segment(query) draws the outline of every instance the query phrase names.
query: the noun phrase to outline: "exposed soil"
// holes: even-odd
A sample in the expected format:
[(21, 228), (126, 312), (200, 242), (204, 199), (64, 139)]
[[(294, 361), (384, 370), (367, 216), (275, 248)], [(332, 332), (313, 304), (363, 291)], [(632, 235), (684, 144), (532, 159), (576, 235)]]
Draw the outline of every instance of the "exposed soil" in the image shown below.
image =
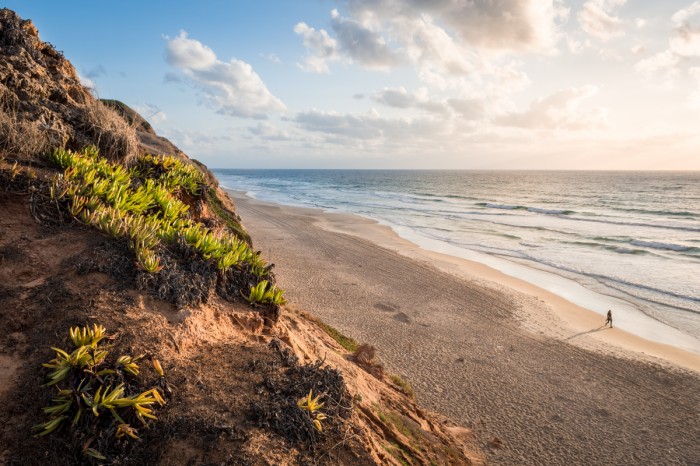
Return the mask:
[[(470, 431), (422, 410), (380, 371), (373, 374), (355, 364), (349, 354), (313, 321), (291, 307), (286, 308), (275, 325), (242, 302), (229, 302), (215, 293), (206, 300), (183, 305), (160, 295), (157, 287), (141, 286), (130, 251), (121, 242), (59, 217), (50, 222), (37, 222), (31, 207), (32, 189), (12, 193), (13, 184), (8, 191), (0, 190), (0, 329), (0, 403), (7, 407), (0, 431), (0, 463), (13, 465), (66, 464), (94, 464), (98, 461), (85, 455), (86, 447), (98, 448), (110, 464), (466, 464), (482, 462)], [(32, 427), (46, 420), (40, 408), (49, 405), (56, 392), (45, 386), (47, 371), (40, 366), (54, 356), (50, 346), (66, 346), (69, 327), (94, 323), (103, 324), (114, 338), (112, 350), (121, 354), (147, 354), (161, 361), (172, 393), (166, 406), (155, 411), (158, 418), (149, 429), (140, 428), (138, 440), (113, 440), (110, 435), (73, 430), (67, 425), (45, 437), (32, 437)], [(311, 390), (325, 402), (324, 431), (316, 431), (309, 416), (297, 407), (296, 402)], [(141, 367), (144, 378), (155, 378), (152, 367)]]

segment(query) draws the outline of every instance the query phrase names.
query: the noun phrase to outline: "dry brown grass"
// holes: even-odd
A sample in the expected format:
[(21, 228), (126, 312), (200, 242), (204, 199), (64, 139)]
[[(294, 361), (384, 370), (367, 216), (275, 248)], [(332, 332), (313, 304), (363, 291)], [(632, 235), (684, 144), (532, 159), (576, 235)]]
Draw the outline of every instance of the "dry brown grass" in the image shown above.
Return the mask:
[(40, 128), (40, 123), (19, 119), (17, 115), (18, 97), (4, 85), (0, 84), (0, 154), (18, 158), (27, 158), (45, 152), (58, 143), (52, 138), (53, 134)]
[(80, 137), (76, 137), (78, 144), (84, 142), (81, 147), (74, 148), (79, 150), (88, 145), (94, 145), (98, 148), (101, 155), (113, 161), (119, 161), (128, 165), (138, 156), (138, 140), (134, 126), (129, 124), (125, 119), (112, 109), (108, 107), (97, 99), (80, 108), (80, 115), (77, 120), (75, 128)]
[[(41, 121), (34, 121), (37, 117), (26, 111), (26, 103), (21, 105), (17, 96), (5, 86), (0, 83), (0, 154), (16, 158), (28, 158), (42, 155), (57, 147), (81, 150), (90, 145), (98, 147), (101, 155), (111, 160), (128, 164), (137, 157), (139, 145), (135, 128), (119, 114), (96, 99), (88, 99), (85, 105), (79, 105), (59, 116), (59, 121), (52, 128), (42, 127)], [(24, 111), (17, 110), (23, 107)]]
[(0, 154), (18, 158), (25, 158), (30, 157), (48, 152), (55, 144), (58, 141), (53, 140), (49, 132), (41, 130), (38, 122), (20, 121), (13, 115), (7, 113), (4, 109), (0, 109)]

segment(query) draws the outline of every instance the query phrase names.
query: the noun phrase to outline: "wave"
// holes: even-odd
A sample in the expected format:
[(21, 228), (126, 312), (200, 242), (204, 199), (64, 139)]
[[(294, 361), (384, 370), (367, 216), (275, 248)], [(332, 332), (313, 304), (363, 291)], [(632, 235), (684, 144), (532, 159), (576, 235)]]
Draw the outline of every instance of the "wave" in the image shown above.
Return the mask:
[(479, 198), (470, 196), (465, 196), (450, 194), (443, 194), (445, 195), (423, 192), (415, 192), (415, 195), (419, 196), (423, 196), (427, 197), (440, 199), (441, 201), (444, 199), (453, 199), (472, 200), (476, 200)]
[(636, 246), (645, 247), (662, 250), (669, 250), (682, 252), (691, 252), (700, 251), (700, 248), (691, 246), (687, 246), (670, 243), (665, 243), (650, 241), (636, 240), (632, 240), (629, 244)]
[(526, 209), (531, 212), (552, 215), (569, 215), (577, 213), (574, 211), (569, 210), (551, 209), (545, 209), (530, 207)]
[(526, 208), (525, 206), (513, 205), (507, 205), (497, 204), (491, 203), (481, 202), (476, 204), (477, 205), (483, 207), (494, 208), (498, 209), (511, 210), (525, 210)]
[(650, 228), (674, 230), (679, 231), (700, 232), (700, 227), (682, 226), (673, 226), (669, 225), (638, 222), (625, 222), (591, 218), (580, 218), (575, 216), (571, 216), (566, 218), (576, 221), (593, 222), (614, 225), (647, 227)]
[[(630, 281), (624, 279), (603, 274), (594, 273), (572, 268), (546, 260), (536, 258), (526, 254), (521, 254), (521, 258), (576, 275), (589, 277), (609, 286), (613, 283), (654, 293), (660, 296), (667, 296), (687, 301), (700, 303), (700, 296), (692, 296), (669, 290), (662, 289), (647, 285)], [(695, 314), (700, 314), (700, 311), (683, 307), (678, 308)], [(643, 296), (632, 295), (644, 299)]]
[[(616, 246), (597, 242), (581, 241), (563, 241), (562, 244), (570, 244), (576, 246), (581, 246), (594, 248), (604, 250), (612, 251), (621, 254), (632, 254), (641, 255), (652, 254), (646, 250), (629, 248), (621, 246)], [(610, 240), (607, 238), (600, 238), (604, 240)]]
[(495, 203), (481, 202), (476, 204), (477, 205), (482, 207), (506, 210), (526, 210), (533, 213), (538, 213), (550, 215), (569, 215), (577, 213), (571, 210), (557, 209), (546, 209), (534, 207), (530, 207), (519, 205), (497, 204)]
[(695, 218), (699, 215), (695, 212), (685, 211), (661, 210), (636, 209), (634, 208), (613, 208), (614, 210), (623, 212), (647, 214), (661, 216), (668, 216), (688, 218)]

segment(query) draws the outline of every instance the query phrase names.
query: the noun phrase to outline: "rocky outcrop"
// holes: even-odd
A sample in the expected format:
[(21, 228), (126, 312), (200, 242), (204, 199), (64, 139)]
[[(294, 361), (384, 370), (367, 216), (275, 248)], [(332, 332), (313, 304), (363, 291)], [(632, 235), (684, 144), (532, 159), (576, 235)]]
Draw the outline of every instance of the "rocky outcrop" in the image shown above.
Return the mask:
[(102, 155), (114, 160), (124, 160), (135, 156), (139, 152), (135, 129), (114, 111), (93, 97), (89, 90), (83, 86), (72, 64), (50, 44), (41, 41), (37, 30), (30, 20), (23, 20), (7, 8), (0, 10), (0, 153), (23, 160), (56, 147), (79, 150), (88, 145), (97, 145)]

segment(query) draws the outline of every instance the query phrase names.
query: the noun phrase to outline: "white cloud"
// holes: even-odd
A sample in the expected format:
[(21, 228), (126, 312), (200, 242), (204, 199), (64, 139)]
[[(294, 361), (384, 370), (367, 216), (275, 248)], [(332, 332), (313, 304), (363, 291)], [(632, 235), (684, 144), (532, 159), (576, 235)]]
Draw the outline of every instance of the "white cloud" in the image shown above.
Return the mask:
[(700, 12), (700, 1), (696, 1), (687, 7), (682, 9), (678, 11), (672, 16), (671, 20), (677, 25), (681, 25), (688, 22), (690, 18)]
[(643, 29), (647, 24), (647, 20), (643, 18), (635, 18), (635, 27), (638, 29)]
[(389, 68), (399, 64), (401, 60), (397, 54), (391, 50), (382, 36), (376, 32), (364, 26), (360, 23), (350, 18), (342, 17), (336, 9), (331, 12), (331, 22), (332, 28), (336, 35), (340, 50), (355, 62), (367, 67), (385, 68)]
[(415, 66), (420, 79), (427, 84), (444, 89), (463, 86), (458, 77), (478, 73), (488, 74), (498, 67), (495, 63), (503, 54), (526, 52), (552, 52), (560, 38), (559, 25), (567, 16), (568, 10), (562, 7), (559, 0), (497, 0), (483, 1), (431, 0), (347, 0), (349, 16), (342, 16), (336, 9), (331, 12), (331, 33), (323, 29), (315, 29), (304, 23), (297, 24), (294, 31), (303, 38), (307, 53), (302, 67), (308, 71), (328, 73), (328, 64), (333, 61), (353, 62), (364, 67), (387, 69), (406, 64)]
[(169, 64), (178, 68), (189, 70), (205, 70), (210, 68), (218, 62), (216, 55), (212, 49), (198, 41), (188, 38), (186, 31), (181, 31), (177, 37), (172, 39), (166, 37), (167, 41), (166, 50), (166, 56)]
[(191, 155), (197, 156), (202, 153), (212, 150), (224, 144), (229, 145), (232, 139), (231, 135), (215, 135), (208, 131), (200, 131), (184, 130), (176, 128), (166, 128), (162, 128), (159, 132), (171, 141), (178, 147), (186, 151)]
[(679, 73), (678, 66), (681, 58), (669, 49), (658, 53), (646, 59), (639, 61), (635, 66), (635, 70), (645, 76), (650, 81), (657, 77), (661, 78), (660, 88), (669, 89), (673, 87), (674, 80)]
[(460, 99), (455, 98), (447, 100), (452, 109), (458, 113), (461, 118), (468, 120), (478, 120), (484, 117), (486, 113), (486, 107), (484, 101), (479, 99)]
[(649, 82), (658, 81), (661, 89), (672, 89), (677, 78), (683, 71), (683, 67), (692, 59), (700, 56), (700, 26), (691, 23), (700, 13), (700, 1), (697, 1), (687, 7), (677, 11), (671, 18), (675, 27), (669, 39), (667, 49), (639, 62), (635, 66), (635, 70), (644, 75)]
[(167, 120), (167, 115), (157, 106), (153, 104), (147, 103), (137, 104), (133, 106), (134, 110), (140, 114), (144, 119), (149, 121), (153, 124), (159, 124)]
[(306, 71), (318, 73), (329, 73), (327, 61), (336, 61), (340, 59), (337, 41), (329, 36), (328, 32), (322, 29), (317, 30), (303, 22), (299, 22), (294, 28), (294, 32), (302, 37), (304, 45), (307, 50), (307, 55), (304, 63), (299, 66)]
[(207, 103), (213, 107), (217, 113), (238, 117), (262, 119), (269, 113), (283, 112), (286, 107), (279, 99), (272, 94), (250, 64), (234, 58), (227, 62), (220, 61), (209, 47), (196, 40), (188, 38), (186, 31), (182, 31), (175, 39), (166, 38), (166, 58), (169, 64), (177, 68), (203, 95)]
[(500, 125), (534, 129), (551, 129), (580, 130), (604, 126), (605, 109), (597, 108), (588, 112), (582, 111), (580, 107), (582, 102), (598, 93), (598, 87), (590, 85), (579, 87), (574, 87), (557, 92), (547, 97), (538, 99), (532, 102), (526, 111), (520, 112), (514, 112), (496, 119), (496, 123)]
[(79, 72), (78, 73), (78, 77), (81, 84), (83, 86), (91, 90), (96, 90), (96, 86), (93, 80), (83, 75)]
[(256, 126), (248, 128), (249, 132), (254, 135), (264, 140), (271, 141), (288, 141), (292, 139), (291, 135), (286, 131), (281, 130), (275, 126), (268, 122), (264, 121), (263, 122), (259, 122)]
[(358, 141), (371, 142), (375, 144), (390, 144), (398, 142), (404, 147), (412, 142), (428, 140), (440, 134), (449, 134), (451, 127), (444, 124), (443, 120), (429, 117), (390, 119), (381, 117), (377, 111), (373, 109), (366, 113), (354, 114), (322, 111), (314, 109), (296, 114), (294, 120), (302, 129), (326, 135), (328, 141), (339, 144), (351, 141)]
[(700, 67), (691, 67), (688, 71), (689, 76), (695, 81), (695, 89), (690, 95), (688, 103), (689, 107), (695, 110), (700, 110)]
[(275, 64), (281, 64), (282, 62), (280, 58), (274, 53), (270, 53), (264, 54), (261, 53), (260, 56), (271, 62)]
[(680, 10), (672, 16), (672, 20), (676, 26), (674, 34), (669, 41), (669, 48), (676, 54), (685, 57), (693, 57), (700, 56), (700, 25), (696, 24), (691, 24), (691, 19), (694, 19), (700, 12), (700, 1), (697, 1), (686, 8)]
[(348, 0), (348, 9), (365, 25), (389, 19), (395, 19), (399, 21), (430, 17), (441, 23), (454, 32), (466, 43), (473, 46), (491, 49), (517, 51), (550, 51), (559, 39), (558, 23), (568, 15), (568, 10), (562, 7), (560, 1), (550, 0), (492, 0), (488, 1), (424, 0)]
[(385, 88), (381, 91), (375, 93), (372, 97), (375, 101), (391, 107), (402, 108), (408, 108), (413, 107), (416, 103), (416, 98), (403, 87), (397, 88)]
[(407, 109), (417, 109), (447, 120), (454, 118), (466, 120), (480, 120), (486, 117), (486, 107), (485, 103), (482, 99), (474, 98), (463, 98), (431, 99), (427, 88), (420, 88), (414, 93), (409, 92), (403, 87), (397, 88), (386, 88), (372, 95), (372, 99), (377, 102), (394, 108)]
[(615, 37), (624, 35), (624, 23), (622, 19), (612, 14), (612, 10), (625, 4), (627, 0), (588, 0), (582, 7), (578, 14), (578, 20), (583, 30), (588, 34), (598, 39), (605, 41)]

